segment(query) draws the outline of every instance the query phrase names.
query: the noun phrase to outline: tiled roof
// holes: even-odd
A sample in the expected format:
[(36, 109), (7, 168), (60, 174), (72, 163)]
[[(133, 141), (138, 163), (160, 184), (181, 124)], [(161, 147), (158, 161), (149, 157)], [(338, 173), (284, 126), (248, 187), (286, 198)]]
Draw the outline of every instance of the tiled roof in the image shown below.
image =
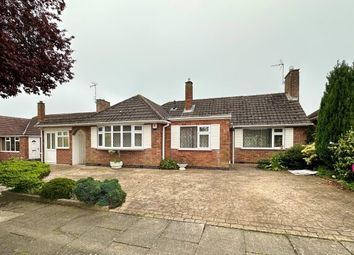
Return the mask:
[(23, 134), (30, 120), (28, 119), (12, 117), (4, 116), (0, 116), (0, 136), (20, 135), (24, 135)]
[(33, 117), (33, 118), (29, 120), (25, 129), (23, 133), (23, 135), (30, 135), (28, 136), (33, 135), (38, 136), (40, 135), (40, 131), (39, 128), (35, 127), (35, 126), (37, 123), (38, 122), (37, 117)]
[(311, 123), (307, 117), (298, 101), (292, 100), (288, 100), (287, 96), (283, 93), (278, 93), (276, 94), (271, 94), (247, 96), (225, 97), (220, 98), (200, 99), (193, 100), (194, 110), (191, 112), (184, 112), (184, 101), (171, 102), (167, 103), (162, 106), (168, 113), (170, 118), (197, 117), (203, 117), (217, 115), (231, 114), (231, 121), (234, 126), (261, 125), (283, 125), (300, 124), (311, 125)]
[(97, 112), (81, 112), (79, 113), (71, 113), (55, 114), (51, 114), (45, 115), (45, 120), (40, 122), (39, 124), (42, 125), (56, 125), (71, 124), (75, 124), (86, 123), (90, 120), (88, 119), (93, 116)]
[(167, 114), (163, 108), (157, 104), (146, 98), (140, 95), (137, 95), (112, 106), (109, 108), (94, 115), (90, 118), (90, 122), (97, 122), (101, 123), (104, 122), (127, 121), (152, 120), (166, 120)]
[(312, 113), (308, 115), (308, 118), (311, 120), (317, 120), (318, 116), (319, 110), (317, 110)]

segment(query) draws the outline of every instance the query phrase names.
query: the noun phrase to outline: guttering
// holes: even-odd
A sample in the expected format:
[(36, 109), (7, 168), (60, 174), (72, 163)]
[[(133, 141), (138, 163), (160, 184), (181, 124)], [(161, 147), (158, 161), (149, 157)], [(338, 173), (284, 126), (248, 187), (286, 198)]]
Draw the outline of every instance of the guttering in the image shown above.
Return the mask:
[(223, 114), (225, 115), (220, 115), (202, 116), (197, 116), (181, 117), (177, 117), (167, 118), (171, 121), (176, 121), (193, 120), (207, 120), (224, 119), (231, 119), (231, 114)]
[(295, 124), (270, 124), (256, 125), (258, 124), (250, 125), (235, 125), (231, 128), (250, 128), (267, 127), (293, 127), (306, 126), (310, 126), (315, 125), (312, 123), (299, 123)]
[(167, 123), (167, 124), (163, 126), (162, 142), (162, 160), (166, 159), (165, 158), (165, 130), (170, 124), (170, 122)]
[(105, 125), (124, 124), (137, 124), (154, 123), (165, 124), (169, 123), (168, 121), (164, 120), (140, 120), (136, 121), (124, 121), (104, 122), (90, 122), (82, 123), (62, 124), (43, 124), (45, 125), (37, 124), (34, 126), (38, 127), (65, 127), (84, 126), (94, 126)]

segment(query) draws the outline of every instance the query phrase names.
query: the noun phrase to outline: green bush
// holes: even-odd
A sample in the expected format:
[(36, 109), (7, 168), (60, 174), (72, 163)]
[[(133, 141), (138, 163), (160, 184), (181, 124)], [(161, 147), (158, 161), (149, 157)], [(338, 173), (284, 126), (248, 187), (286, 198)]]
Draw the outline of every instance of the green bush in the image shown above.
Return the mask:
[(257, 164), (257, 168), (264, 169), (269, 169), (271, 165), (270, 159), (262, 159), (258, 161)]
[(98, 201), (101, 191), (100, 185), (100, 181), (95, 180), (91, 177), (86, 178), (78, 180), (75, 187), (73, 191), (77, 199), (88, 204), (94, 204)]
[(279, 158), (281, 165), (282, 165), (286, 168), (291, 170), (302, 169), (307, 168), (307, 164), (302, 153), (302, 151), (304, 147), (301, 145), (294, 145), (294, 146), (281, 153), (280, 154), (280, 158)]
[(4, 161), (0, 162), (0, 184), (13, 189), (13, 191), (20, 192), (34, 193), (38, 191), (43, 184), (42, 179), (50, 173), (49, 165), (45, 164), (41, 162), (33, 161), (27, 161), (15, 159)]
[(347, 132), (339, 139), (338, 143), (333, 143), (328, 147), (332, 153), (332, 158), (334, 163), (333, 166), (334, 169), (338, 178), (350, 182), (354, 182), (354, 174), (351, 168), (354, 163), (354, 129), (352, 129)]
[(106, 180), (101, 183), (101, 192), (99, 200), (97, 201), (97, 205), (104, 206), (109, 206), (109, 208), (114, 208), (120, 206), (125, 202), (126, 194), (121, 188), (121, 187), (117, 179), (112, 179), (110, 180)]
[(171, 159), (163, 159), (165, 160), (161, 160), (160, 165), (160, 169), (178, 169), (178, 166), (176, 161)]
[(315, 143), (311, 143), (311, 144), (306, 145), (301, 152), (302, 152), (305, 161), (308, 166), (312, 169), (317, 166), (318, 166), (320, 162), (318, 156), (316, 152)]
[(88, 178), (82, 179), (77, 182), (76, 186), (73, 191), (77, 199), (81, 201), (91, 205), (96, 204), (100, 206), (109, 206), (109, 208), (114, 208), (119, 206), (123, 204), (125, 200), (126, 194), (122, 189), (117, 179), (107, 180), (101, 182), (90, 177)]
[(63, 198), (68, 199), (72, 198), (73, 193), (73, 189), (75, 186), (76, 182), (73, 180), (66, 178), (55, 178), (44, 184), (40, 192), (40, 196), (47, 199), (51, 199), (51, 200)]

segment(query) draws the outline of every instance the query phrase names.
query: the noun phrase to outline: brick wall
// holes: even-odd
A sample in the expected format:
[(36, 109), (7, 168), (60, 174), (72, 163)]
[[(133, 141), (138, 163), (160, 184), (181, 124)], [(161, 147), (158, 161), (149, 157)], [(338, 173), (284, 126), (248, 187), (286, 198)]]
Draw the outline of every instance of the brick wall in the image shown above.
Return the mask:
[(17, 158), (20, 157), (20, 153), (18, 152), (0, 152), (0, 161), (3, 160), (7, 160), (12, 158), (16, 158), (15, 157)]
[[(121, 156), (124, 166), (147, 167), (158, 167), (160, 163), (161, 159), (162, 137), (162, 126), (164, 125), (159, 124), (157, 129), (151, 129), (151, 148), (137, 151), (129, 151), (121, 150), (120, 152)], [(85, 132), (86, 138), (86, 163), (93, 165), (109, 165), (111, 157), (107, 150), (102, 150), (91, 148), (91, 131), (90, 127), (82, 127), (81, 129)]]
[(166, 130), (166, 141), (165, 146), (166, 154), (166, 158), (171, 158), (177, 161), (186, 161), (190, 167), (225, 168), (229, 168), (230, 154), (231, 139), (230, 132), (230, 120), (200, 120), (196, 121), (176, 121), (172, 122), (172, 125), (201, 125), (216, 124), (220, 124), (220, 150), (205, 151), (201, 151), (195, 150), (196, 151), (171, 149), (171, 129), (169, 126)]
[(28, 137), (20, 137), (20, 157), (24, 159), (28, 159), (29, 155), (29, 148)]
[[(270, 158), (274, 153), (276, 153), (283, 151), (281, 150), (257, 149), (247, 149), (235, 148), (235, 162), (240, 163), (257, 163), (258, 160)], [(304, 144), (306, 143), (307, 133), (307, 128), (305, 127), (294, 127), (294, 144)]]

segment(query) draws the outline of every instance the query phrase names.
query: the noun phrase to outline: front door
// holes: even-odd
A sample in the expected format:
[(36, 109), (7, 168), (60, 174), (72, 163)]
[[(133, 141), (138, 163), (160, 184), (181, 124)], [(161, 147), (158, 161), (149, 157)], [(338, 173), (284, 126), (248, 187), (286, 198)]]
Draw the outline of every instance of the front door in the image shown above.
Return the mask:
[(29, 159), (40, 159), (40, 138), (38, 137), (29, 137), (28, 144), (29, 142), (28, 150), (29, 148)]
[(56, 136), (55, 132), (46, 132), (45, 137), (45, 162), (51, 164), (56, 164)]
[(86, 137), (84, 131), (80, 130), (74, 135), (73, 136), (73, 156), (72, 160), (73, 160), (72, 164), (74, 165), (78, 165), (85, 164), (86, 158), (86, 149), (85, 151), (86, 145)]

